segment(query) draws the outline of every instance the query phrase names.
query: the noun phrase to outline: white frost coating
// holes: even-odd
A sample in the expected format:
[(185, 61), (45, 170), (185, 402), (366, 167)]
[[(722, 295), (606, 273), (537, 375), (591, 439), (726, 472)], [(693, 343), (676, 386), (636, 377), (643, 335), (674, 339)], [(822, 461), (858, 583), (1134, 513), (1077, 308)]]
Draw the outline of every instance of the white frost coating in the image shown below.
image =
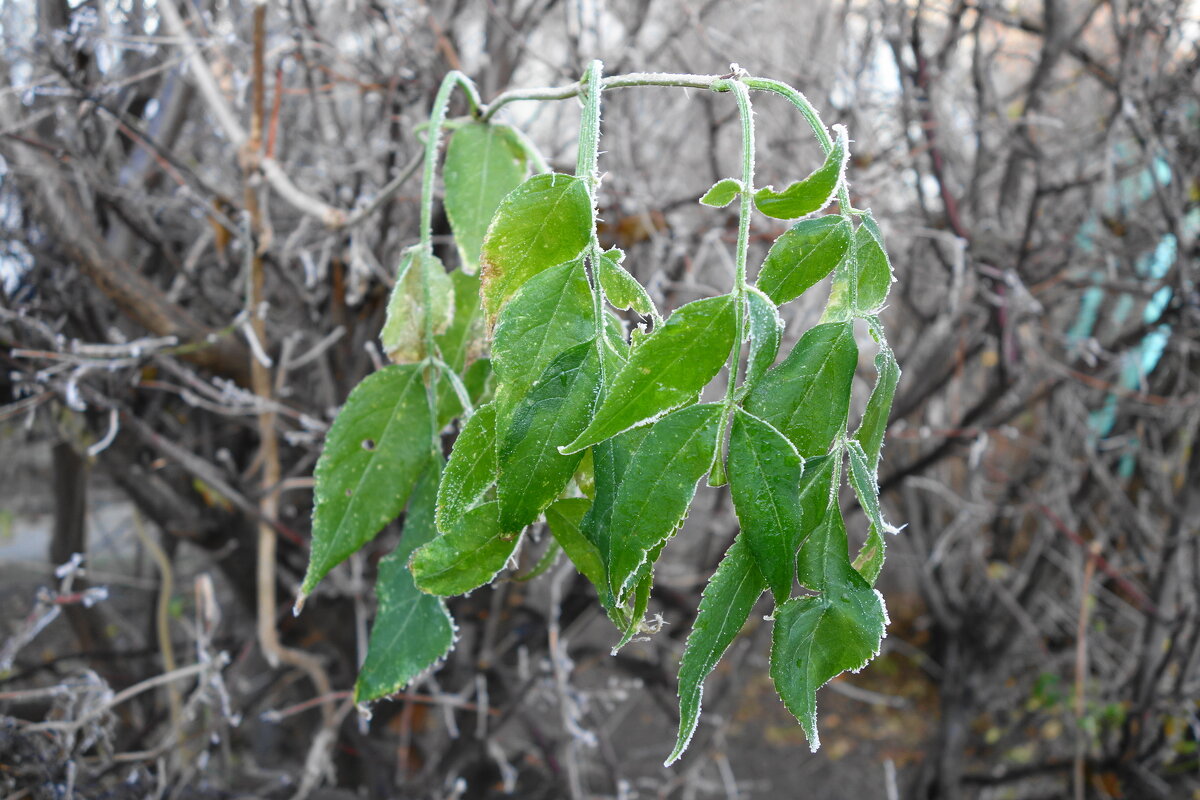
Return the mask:
[[(704, 680), (702, 680), (698, 687), (696, 711), (694, 720), (683, 742), (677, 742), (676, 748), (663, 763), (663, 767), (668, 767), (681, 758), (688, 748), (698, 728), (703, 708)], [(677, 698), (682, 700), (682, 696), (677, 692)]]
[(109, 410), (109, 427), (107, 432), (102, 439), (94, 443), (87, 448), (87, 452), (90, 457), (94, 457), (109, 447), (115, 439), (119, 429), (119, 416), (117, 410), (114, 408)]
[(572, 450), (567, 449), (570, 445), (561, 446), (557, 448), (558, 452), (563, 455), (572, 455), (595, 445), (616, 437), (630, 430), (652, 424), (668, 414), (694, 404), (698, 402), (701, 393), (697, 393), (695, 396), (677, 405), (667, 408), (652, 416), (636, 422), (628, 427), (611, 435), (597, 442), (587, 444), (580, 448)]
[(56, 567), (54, 575), (60, 580), (65, 578), (78, 572), (84, 560), (84, 556), (77, 552), (72, 555), (68, 561)]
[(108, 599), (109, 593), (108, 587), (104, 586), (90, 588), (84, 591), (80, 598), (80, 603), (86, 608), (90, 608)]
[(274, 365), (271, 359), (266, 353), (252, 327), (247, 320), (243, 320), (239, 326), (256, 360), (265, 368), (270, 368)]

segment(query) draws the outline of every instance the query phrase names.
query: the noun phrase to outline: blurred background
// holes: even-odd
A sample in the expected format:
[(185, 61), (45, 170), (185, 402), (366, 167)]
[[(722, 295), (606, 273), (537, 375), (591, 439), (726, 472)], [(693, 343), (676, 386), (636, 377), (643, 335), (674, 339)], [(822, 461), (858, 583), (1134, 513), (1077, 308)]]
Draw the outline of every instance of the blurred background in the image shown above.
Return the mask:
[[(518, 0), (398, 2), (279, 0), (265, 5), (266, 151), (261, 174), (239, 146), (250, 124), (253, 3), (236, 0), (7, 0), (0, 12), (0, 797), (650, 798), (1200, 798), (1200, 329), (1200, 4), (1192, 0), (746, 0)], [(899, 525), (881, 582), (892, 620), (881, 656), (819, 692), (822, 750), (812, 755), (767, 678), (768, 628), (757, 613), (708, 682), (701, 726), (684, 760), (664, 770), (677, 723), (674, 673), (704, 582), (737, 529), (727, 495), (703, 486), (687, 526), (668, 549), (650, 607), (667, 623), (658, 634), (609, 657), (615, 637), (587, 583), (564, 563), (533, 583), (506, 581), (451, 602), (461, 639), (443, 667), (363, 717), (347, 702), (373, 613), (375, 564), (397, 541), (397, 523), (327, 579), (299, 619), (288, 612), (306, 561), (312, 468), (337, 405), (380, 362), (376, 340), (399, 251), (416, 241), (422, 125), (443, 74), (463, 69), (489, 99), (507, 88), (567, 85), (595, 57), (607, 70), (728, 73), (730, 63), (794, 85), (851, 134), (851, 196), (880, 220), (899, 280), (883, 315), (903, 370), (880, 473), (887, 514)], [(732, 278), (736, 216), (696, 204), (712, 182), (738, 172), (740, 136), (732, 97), (673, 89), (620, 89), (604, 94), (602, 230), (664, 310), (722, 289)], [(804, 123), (782, 99), (756, 95), (759, 183), (783, 185), (816, 166), (819, 154)], [(579, 106), (572, 100), (511, 105), (503, 116), (529, 133), (555, 169), (573, 170)], [(265, 323), (246, 313), (252, 214), (265, 270)], [(260, 522), (278, 538), (265, 613), (256, 611)], [(784, 309), (791, 341), (820, 315), (825, 285)], [(785, 225), (757, 218), (751, 269)], [(264, 475), (263, 422), (277, 430), (280, 476)], [(267, 386), (251, 381), (252, 348), (273, 363)], [(271, 659), (258, 644), (256, 614), (267, 619)], [(860, 365), (863, 398), (875, 376), (868, 352)]]

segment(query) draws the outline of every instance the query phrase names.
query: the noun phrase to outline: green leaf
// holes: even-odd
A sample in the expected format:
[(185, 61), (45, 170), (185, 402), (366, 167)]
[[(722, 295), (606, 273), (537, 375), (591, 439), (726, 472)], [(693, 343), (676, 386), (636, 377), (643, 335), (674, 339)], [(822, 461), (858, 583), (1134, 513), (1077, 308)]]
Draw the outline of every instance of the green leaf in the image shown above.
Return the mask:
[(414, 552), (410, 562), (410, 568), (417, 586), (423, 592), (443, 596), (464, 594), (492, 581), (504, 567), (518, 545), (519, 535), (504, 532), (499, 523), (499, 509), (497, 501), (490, 501), (468, 511), (457, 526), (435, 538)]
[(849, 220), (840, 215), (829, 215), (801, 221), (782, 234), (772, 246), (764, 262), (757, 280), (757, 286), (777, 304), (783, 304), (798, 297), (829, 274), (843, 259), (851, 243), (852, 229)]
[(442, 360), (459, 374), (481, 356), (485, 348), (485, 336), (480, 295), (480, 278), (460, 271), (455, 271), (449, 274), (453, 285), (454, 308), (452, 323), (435, 340)]
[(314, 504), (310, 560), (300, 594), (307, 595), (329, 571), (359, 549), (404, 509), (414, 485), (430, 458), (432, 429), (421, 368), (415, 365), (390, 366), (368, 376), (352, 391), (330, 429), (315, 469)]
[(784, 325), (775, 305), (764, 293), (753, 287), (747, 287), (749, 334), (750, 346), (746, 372), (743, 385), (749, 391), (774, 363), (780, 346)]
[(791, 593), (795, 572), (795, 556), (800, 544), (796, 537), (802, 532), (802, 510), (799, 489), (804, 464), (792, 443), (772, 426), (742, 410), (736, 409), (730, 436), (728, 472), (731, 492), (742, 535), (777, 603), (783, 603)]
[(593, 461), (593, 451), (590, 449), (584, 452), (583, 457), (577, 466), (573, 477), (580, 492), (589, 500), (595, 500), (595, 477)]
[[(478, 407), (494, 398), (494, 378), (491, 358), (478, 358), (467, 366), (462, 375), (462, 381), (474, 406)], [(455, 409), (454, 416), (458, 416), (462, 409)], [(448, 421), (440, 426), (444, 428)]]
[(397, 270), (397, 279), (390, 296), (380, 337), (384, 351), (394, 364), (416, 363), (426, 357), (425, 337), (425, 302), (421, 276), (424, 271), (428, 276), (434, 334), (444, 333), (453, 318), (455, 307), (454, 283), (437, 257), (415, 247), (406, 251)]
[(631, 583), (633, 587), (632, 596), (632, 605), (629, 609), (620, 639), (611, 649), (611, 655), (615, 655), (639, 634), (650, 631), (644, 621), (651, 594), (653, 581), (653, 569), (651, 564), (647, 564), (644, 569), (639, 571)]
[(628, 359), (631, 349), (630, 344), (626, 341), (624, 324), (610, 312), (605, 311), (605, 337), (604, 360), (606, 375), (610, 378), (616, 374)]
[(879, 489), (875, 473), (870, 467), (865, 453), (861, 445), (856, 441), (852, 440), (847, 443), (850, 467), (849, 480), (858, 498), (860, 504), (869, 521), (881, 531), (887, 531), (888, 527), (883, 520), (879, 499)]
[(844, 173), (848, 155), (847, 134), (844, 126), (834, 125), (834, 131), (837, 137), (833, 147), (820, 167), (803, 180), (790, 185), (781, 192), (775, 192), (771, 185), (757, 191), (754, 196), (755, 205), (764, 215), (778, 219), (792, 219), (802, 217), (823, 209), (833, 198)]
[(518, 135), (509, 126), (471, 122), (457, 128), (450, 139), (443, 170), (445, 192), (444, 205), (458, 248), (464, 272), (473, 274), (477, 271), (483, 240), (496, 209), (504, 198), (523, 181), (527, 173), (525, 153)]
[(866, 580), (868, 584), (873, 586), (876, 582), (884, 564), (886, 553), (886, 543), (879, 529), (872, 523), (869, 527), (868, 536), (853, 563), (853, 567)]
[(868, 313), (878, 310), (884, 303), (894, 280), (893, 269), (885, 249), (881, 232), (871, 213), (867, 212), (855, 234), (854, 242), (855, 256), (857, 263), (857, 300), (856, 307), (859, 313)]
[(624, 597), (634, 575), (645, 562), (650, 551), (670, 537), (683, 521), (694, 495), (697, 483), (709, 469), (717, 444), (717, 432), (723, 408), (722, 404), (703, 404), (693, 406), (668, 414), (653, 424), (648, 434), (631, 457), (621, 480), (612, 512), (607, 550), (600, 549), (608, 568), (609, 584), (618, 600)]
[(884, 562), (886, 546), (881, 533), (890, 529), (883, 519), (879, 499), (877, 482), (874, 471), (869, 467), (867, 457), (859, 443), (853, 440), (848, 443), (848, 449), (850, 468), (849, 481), (870, 524), (870, 529), (867, 540), (855, 561), (855, 567), (869, 584), (873, 585), (881, 570)]
[(744, 184), (739, 180), (732, 178), (726, 178), (713, 185), (698, 202), (707, 206), (720, 208), (729, 205), (741, 192), (745, 191)]
[(820, 547), (807, 548), (809, 543), (824, 523), (831, 504), (836, 504), (835, 468), (838, 464), (840, 457), (827, 455), (808, 459), (805, 463), (803, 475), (800, 482), (799, 499), (801, 510), (801, 527), (796, 537), (797, 545), (800, 549), (800, 556), (797, 562), (797, 576), (800, 583), (807, 588), (818, 590), (821, 572), (815, 571), (808, 560)]
[(854, 573), (857, 580), (820, 596), (793, 598), (776, 609), (772, 638), (770, 672), (774, 685), (785, 705), (799, 720), (814, 753), (819, 747), (816, 707), (816, 690), (845, 670), (856, 671), (866, 665), (879, 651), (887, 620), (882, 597)]
[[(633, 456), (649, 433), (650, 426), (628, 431), (599, 444), (590, 449), (593, 456), (594, 502), (581, 521), (581, 531), (596, 547), (603, 564), (607, 564), (608, 554), (612, 549), (612, 516), (621, 483), (627, 474)], [(616, 601), (611, 592), (605, 566), (605, 574), (597, 589), (606, 607), (615, 607)]]
[(449, 652), (456, 638), (454, 624), (441, 598), (430, 596), (418, 590), (408, 569), (411, 552), (435, 537), (434, 513), (439, 471), (430, 470), (425, 472), (412, 495), (405, 519), (402, 537), (394, 550), (380, 561), (375, 590), (378, 601), (378, 610), (372, 627), (366, 657), (355, 685), (355, 702), (360, 703), (395, 694), (435, 664)]
[(801, 456), (807, 458), (827, 452), (835, 437), (844, 430), (849, 407), (852, 383), (857, 363), (857, 346), (853, 333), (853, 323), (847, 322), (818, 325), (807, 331), (784, 361), (769, 371), (748, 394), (746, 402), (747, 410), (774, 426), (793, 442)]
[(550, 173), (533, 176), (505, 197), (499, 206), (483, 241), (481, 259), (484, 306), (490, 320), (494, 321), (501, 308), (516, 291), (536, 274), (550, 267), (576, 260), (589, 243), (593, 232), (592, 202), (585, 181), (571, 176)]
[(586, 498), (565, 498), (552, 503), (545, 511), (546, 520), (552, 535), (579, 571), (599, 590), (606, 585), (604, 566), (597, 548), (580, 529), (581, 523), (592, 502)]
[(628, 361), (616, 376), (587, 429), (572, 443), (562, 448), (563, 452), (577, 452), (668, 411), (693, 401), (704, 387), (720, 370), (736, 339), (734, 300), (731, 294), (694, 301), (679, 308), (654, 332), (633, 350)]
[(893, 400), (900, 375), (900, 369), (892, 352), (885, 342), (881, 342), (881, 349), (874, 359), (878, 377), (858, 428), (854, 435), (855, 440), (861, 444), (872, 472), (878, 469), (883, 439), (885, 434)]
[(840, 508), (835, 499), (831, 499), (824, 511), (824, 517), (801, 548), (797, 566), (801, 584), (815, 591), (830, 592), (849, 584), (864, 583), (863, 579), (854, 569), (849, 561), (847, 535)]
[(498, 393), (499, 420), (505, 419), (515, 404), (527, 395), (533, 385), (551, 363), (565, 351), (595, 337), (593, 298), (581, 260), (547, 269), (533, 278), (520, 289), (503, 311), (496, 327), (492, 347), (492, 363), (499, 384)]
[(437, 492), (436, 526), (439, 531), (447, 532), (459, 526), (468, 510), (477, 504), (496, 480), (497, 466), (496, 425), (496, 407), (490, 403), (477, 409), (463, 427), (454, 443), (450, 458), (441, 478)]
[(819, 746), (816, 728), (815, 692), (823, 684), (845, 670), (858, 670), (877, 654), (887, 620), (882, 598), (850, 564), (847, 549), (847, 536), (838, 503), (829, 501), (824, 521), (802, 548), (800, 570), (805, 584), (821, 592), (817, 597), (794, 598), (776, 609), (771, 658), (771, 672), (776, 688), (788, 709), (801, 721), (813, 751)]
[(744, 625), (766, 585), (742, 534), (731, 545), (703, 592), (695, 622), (687, 641), (679, 669), (678, 692), (680, 707), (680, 720), (676, 746), (663, 766), (669, 766), (681, 756), (690, 742), (699, 721), (704, 682)]
[(576, 437), (587, 425), (597, 396), (600, 378), (599, 355), (594, 341), (587, 341), (563, 352), (544, 371), (525, 397), (518, 402), (508, 418), (500, 421), (499, 444), (499, 471), (497, 483), (501, 525), (505, 530), (518, 531), (534, 521), (543, 510), (559, 496), (571, 477), (584, 454), (561, 455), (557, 448)]
[(603, 253), (597, 268), (600, 284), (608, 301), (617, 309), (630, 309), (643, 316), (652, 316), (654, 312), (654, 304), (644, 287), (627, 271), (620, 265), (625, 253), (615, 248)]

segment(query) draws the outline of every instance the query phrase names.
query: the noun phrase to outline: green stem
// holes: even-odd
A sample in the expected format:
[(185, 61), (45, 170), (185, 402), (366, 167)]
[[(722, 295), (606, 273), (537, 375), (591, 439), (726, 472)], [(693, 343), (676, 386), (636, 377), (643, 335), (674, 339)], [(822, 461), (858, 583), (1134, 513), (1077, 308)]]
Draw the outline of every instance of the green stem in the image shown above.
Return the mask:
[[(784, 96), (796, 106), (808, 122), (825, 154), (829, 153), (833, 147), (833, 142), (816, 109), (801, 92), (783, 82), (767, 79), (748, 79), (747, 84), (752, 88), (768, 91)], [(857, 271), (853, 263), (854, 253), (852, 247), (850, 257), (842, 260), (835, 271), (833, 296), (839, 296), (839, 286), (849, 292), (849, 296), (843, 301), (849, 310), (855, 309), (857, 285), (848, 277)], [(850, 201), (847, 182), (843, 178), (838, 187), (838, 197), (839, 209), (844, 216), (854, 212)], [(837, 318), (841, 308), (839, 303), (837, 310), (831, 302), (820, 322), (830, 321)]]
[(432, 219), (438, 154), (451, 96), (455, 88), (463, 88), (473, 114), (477, 116), (480, 111), (480, 98), (474, 85), (466, 75), (457, 71), (451, 71), (444, 78), (436, 95), (430, 117), (425, 150), (420, 213), (420, 239), (418, 252), (424, 321), (423, 337), (427, 359), (425, 382), (427, 404), (431, 420), (430, 448), (433, 461), (440, 463), (442, 453), (438, 427), (437, 379), (438, 371), (449, 374), (449, 369), (440, 368), (432, 357), (437, 353), (432, 310), (432, 294), (429, 269), (442, 267), (433, 258), (432, 237)]
[(425, 146), (425, 153), (420, 212), (420, 246), (425, 253), (432, 253), (432, 222), (438, 151), (447, 114), (450, 98), (455, 88), (462, 88), (472, 109), (472, 113), (478, 115), (481, 108), (478, 93), (472, 82), (462, 72), (452, 71), (444, 77), (435, 98), (429, 121)]
[(737, 104), (741, 123), (742, 145), (742, 189), (739, 206), (739, 227), (735, 263), (735, 275), (733, 291), (735, 304), (735, 342), (729, 358), (727, 390), (718, 435), (718, 450), (710, 472), (709, 483), (713, 486), (721, 486), (727, 481), (724, 455), (725, 437), (736, 403), (736, 392), (742, 351), (745, 338), (746, 290), (746, 274), (750, 227), (753, 210), (755, 142), (753, 112), (746, 84), (739, 79), (730, 82)]
[[(656, 73), (632, 73), (603, 79), (600, 83), (603, 90), (609, 89), (648, 86), (656, 86), (705, 89), (713, 89), (714, 85), (726, 80), (723, 76), (713, 76), (690, 74)], [(567, 99), (580, 95), (587, 80), (586, 74), (581, 81), (562, 87), (514, 90), (500, 94), (490, 103), (480, 109), (478, 116), (481, 121), (487, 121), (502, 108), (514, 102), (525, 101), (542, 101)]]
[[(805, 118), (813, 132), (824, 154), (828, 154), (832, 150), (834, 143), (814, 106), (800, 91), (783, 82), (764, 78), (747, 78), (744, 83), (751, 89), (767, 91), (781, 95), (793, 103)], [(843, 215), (852, 212), (846, 183), (843, 179), (838, 190), (838, 201)]]
[[(592, 60), (578, 85), (585, 87), (583, 110), (581, 118), (576, 170), (576, 176), (585, 182), (590, 196), (594, 218), (596, 213), (601, 102), (601, 96), (604, 84), (601, 78), (603, 66), (600, 60)], [(599, 262), (601, 251), (593, 222), (591, 241), (587, 249), (586, 259), (589, 265), (589, 278), (592, 290), (596, 348), (599, 361), (598, 366), (602, 388), (605, 380), (604, 360), (604, 318), (601, 287), (599, 281)]]

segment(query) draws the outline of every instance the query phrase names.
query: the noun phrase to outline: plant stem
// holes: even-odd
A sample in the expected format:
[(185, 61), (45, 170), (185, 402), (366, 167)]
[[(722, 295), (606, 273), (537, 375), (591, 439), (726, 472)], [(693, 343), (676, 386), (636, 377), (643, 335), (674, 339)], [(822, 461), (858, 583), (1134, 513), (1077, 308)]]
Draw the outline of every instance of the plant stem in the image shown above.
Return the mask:
[[(833, 141), (814, 106), (800, 91), (783, 82), (764, 78), (746, 78), (745, 83), (749, 88), (772, 92), (785, 97), (794, 104), (808, 122), (824, 154), (828, 154), (833, 149)], [(838, 203), (843, 214), (850, 213), (852, 207), (850, 203), (847, 184), (843, 179), (838, 188)]]
[[(600, 83), (602, 89), (608, 89), (644, 86), (657, 86), (704, 89), (713, 89), (714, 85), (726, 79), (721, 76), (663, 73), (632, 73), (603, 79)], [(478, 116), (480, 120), (487, 121), (505, 106), (517, 101), (542, 101), (568, 99), (580, 94), (587, 79), (585, 74), (585, 79), (563, 87), (513, 90), (498, 95), (492, 102), (481, 108)]]
[(739, 194), (739, 228), (735, 260), (735, 274), (733, 290), (735, 309), (735, 342), (729, 358), (727, 389), (718, 434), (718, 449), (710, 472), (709, 481), (710, 486), (721, 486), (727, 482), (725, 467), (725, 438), (736, 401), (735, 395), (745, 334), (746, 274), (750, 226), (753, 211), (755, 138), (752, 108), (747, 87), (739, 78), (730, 82), (737, 104), (741, 123), (742, 145), (742, 190)]
[[(259, 516), (256, 580), (256, 624), (259, 643), (267, 662), (273, 667), (284, 664), (301, 669), (308, 675), (320, 696), (332, 691), (329, 678), (319, 660), (309, 653), (285, 647), (280, 640), (276, 622), (277, 603), (276, 584), (277, 533), (267, 521), (278, 517), (278, 485), (282, 477), (276, 422), (276, 411), (273, 403), (274, 387), (270, 363), (250, 354), (251, 388), (263, 406), (258, 416), (262, 470), (261, 487), (263, 492), (258, 501)], [(240, 159), (243, 170), (243, 198), (248, 224), (243, 244), (249, 264), (247, 303), (248, 325), (264, 354), (270, 349), (265, 318), (265, 274), (261, 244), (266, 236), (267, 226), (255, 173), (262, 163), (265, 110), (265, 45), (266, 5), (258, 5), (253, 14), (253, 63), (250, 137), (243, 143)], [(328, 722), (334, 713), (332, 701), (322, 705), (324, 719)]]
[(424, 347), (427, 358), (425, 388), (431, 423), (430, 447), (432, 460), (439, 465), (442, 457), (438, 426), (436, 379), (439, 372), (450, 374), (442, 361), (432, 359), (436, 352), (431, 284), (429, 274), (430, 269), (443, 268), (433, 255), (432, 242), (432, 220), (438, 153), (451, 95), (456, 87), (464, 90), (473, 115), (478, 116), (480, 109), (479, 95), (474, 85), (466, 75), (458, 71), (451, 71), (444, 78), (435, 97), (430, 117), (425, 150), (420, 213), (420, 239), (416, 265), (420, 270), (422, 301)]
[(581, 120), (576, 169), (576, 177), (585, 181), (591, 202), (593, 218), (591, 240), (587, 248), (586, 259), (590, 267), (588, 275), (592, 292), (595, 335), (601, 391), (603, 390), (605, 376), (604, 363), (604, 317), (601, 287), (599, 281), (599, 260), (602, 256), (594, 224), (597, 201), (599, 143), (603, 64), (598, 60), (592, 60), (578, 85), (586, 88)]
[(451, 71), (444, 78), (435, 97), (429, 121), (425, 151), (420, 213), (420, 246), (425, 253), (432, 253), (432, 221), (438, 150), (451, 96), (456, 87), (463, 89), (471, 106), (473, 114), (477, 114), (480, 108), (478, 93), (470, 79), (461, 72)]

